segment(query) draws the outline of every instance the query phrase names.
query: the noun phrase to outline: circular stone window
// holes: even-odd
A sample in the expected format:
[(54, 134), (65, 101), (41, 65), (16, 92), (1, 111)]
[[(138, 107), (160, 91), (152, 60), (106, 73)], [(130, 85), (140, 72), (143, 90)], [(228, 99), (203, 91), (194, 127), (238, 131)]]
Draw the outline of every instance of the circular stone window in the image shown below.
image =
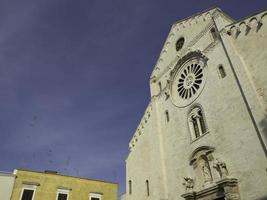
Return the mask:
[(176, 45), (176, 51), (177, 51), (181, 50), (183, 46), (185, 41), (184, 37), (181, 37), (181, 38), (177, 40)]
[(182, 65), (179, 69), (174, 76), (173, 81), (171, 87), (171, 96), (173, 103), (179, 107), (184, 107), (190, 104), (198, 97), (202, 90), (205, 84), (206, 80), (206, 68), (207, 68), (204, 60), (199, 58), (191, 58)]

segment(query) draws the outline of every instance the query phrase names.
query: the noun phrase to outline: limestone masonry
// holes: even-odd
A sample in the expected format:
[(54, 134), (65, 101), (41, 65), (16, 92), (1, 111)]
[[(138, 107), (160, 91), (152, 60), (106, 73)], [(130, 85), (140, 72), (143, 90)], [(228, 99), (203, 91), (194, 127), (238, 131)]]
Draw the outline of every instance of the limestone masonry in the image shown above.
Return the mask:
[(126, 192), (121, 198), (128, 200), (191, 200), (195, 199), (208, 200), (240, 200), (267, 199), (267, 73), (267, 11), (260, 12), (240, 21), (235, 21), (217, 8), (214, 8), (173, 24), (150, 78), (151, 100), (129, 144), (129, 154), (126, 160)]

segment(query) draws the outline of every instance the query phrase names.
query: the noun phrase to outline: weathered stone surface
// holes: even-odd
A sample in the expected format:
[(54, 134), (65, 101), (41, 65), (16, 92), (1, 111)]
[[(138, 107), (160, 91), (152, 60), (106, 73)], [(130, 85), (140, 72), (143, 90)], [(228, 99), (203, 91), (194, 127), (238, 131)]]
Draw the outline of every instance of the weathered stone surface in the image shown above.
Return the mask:
[[(265, 11), (240, 21), (236, 22), (223, 13), (220, 9), (214, 8), (179, 22), (174, 23), (155, 67), (151, 75), (150, 85), (151, 91), (151, 101), (147, 108), (135, 134), (129, 144), (130, 151), (126, 163), (126, 179), (127, 189), (124, 199), (129, 200), (138, 200), (149, 199), (153, 200), (202, 199), (215, 199), (214, 192), (220, 194), (215, 198), (251, 200), (263, 198), (267, 193), (267, 163), (266, 159), (267, 129), (267, 39), (267, 12)], [(201, 58), (203, 62), (200, 67), (203, 71), (203, 77), (192, 70), (194, 65), (198, 65)], [(184, 45), (179, 49), (182, 43), (178, 44), (178, 52), (176, 41), (184, 37)], [(149, 181), (149, 197), (147, 191), (146, 181)], [(131, 181), (131, 195), (129, 191), (129, 181)], [(189, 71), (181, 73), (180, 69)], [(180, 105), (179, 98), (183, 98)], [(193, 84), (199, 84), (199, 88)]]

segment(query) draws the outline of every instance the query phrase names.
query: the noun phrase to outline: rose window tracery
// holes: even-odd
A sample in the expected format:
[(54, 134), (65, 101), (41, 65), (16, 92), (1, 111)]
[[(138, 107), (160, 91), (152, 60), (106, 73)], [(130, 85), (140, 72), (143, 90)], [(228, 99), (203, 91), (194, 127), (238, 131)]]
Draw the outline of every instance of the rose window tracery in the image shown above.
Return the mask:
[(203, 89), (205, 85), (207, 77), (207, 58), (201, 54), (196, 52), (194, 52), (183, 58), (178, 63), (171, 78), (172, 85), (170, 85), (171, 93), (171, 99), (174, 104), (179, 107), (184, 107), (190, 104), (199, 96)]
[(193, 64), (189, 65), (181, 72), (179, 80), (178, 79), (177, 89), (179, 96), (183, 98), (183, 99), (187, 99), (194, 95), (200, 87), (200, 85), (202, 82), (203, 75), (203, 71), (202, 67), (198, 64)]

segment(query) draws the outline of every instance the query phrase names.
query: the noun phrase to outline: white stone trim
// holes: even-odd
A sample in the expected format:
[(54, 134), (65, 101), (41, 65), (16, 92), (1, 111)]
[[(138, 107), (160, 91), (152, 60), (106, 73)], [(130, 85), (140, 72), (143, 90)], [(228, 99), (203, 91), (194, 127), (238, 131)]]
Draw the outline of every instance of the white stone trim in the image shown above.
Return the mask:
[(99, 200), (102, 200), (102, 194), (98, 193), (90, 193), (89, 196), (89, 200), (91, 200), (93, 198), (99, 198)]
[(37, 187), (36, 185), (22, 185), (22, 189), (20, 194), (20, 198), (18, 199), (22, 200), (22, 195), (23, 197), (24, 190), (32, 190), (33, 192), (32, 200), (34, 200)]
[(69, 199), (69, 195), (70, 191), (69, 189), (57, 189), (57, 191), (56, 200), (58, 200), (58, 199), (59, 194), (66, 194), (67, 196), (67, 200)]

